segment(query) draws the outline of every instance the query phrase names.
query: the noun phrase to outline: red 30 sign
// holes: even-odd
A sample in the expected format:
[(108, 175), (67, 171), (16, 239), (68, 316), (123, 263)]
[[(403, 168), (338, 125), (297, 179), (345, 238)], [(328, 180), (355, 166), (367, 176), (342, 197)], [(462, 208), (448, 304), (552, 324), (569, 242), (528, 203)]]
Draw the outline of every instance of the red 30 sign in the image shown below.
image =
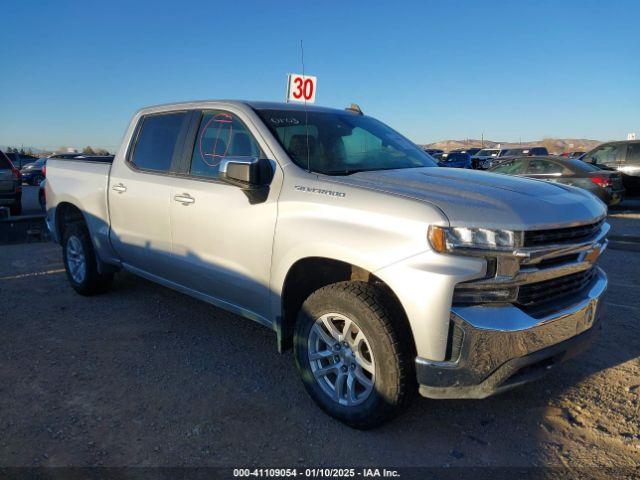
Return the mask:
[(287, 102), (300, 102), (315, 103), (317, 79), (315, 76), (306, 76), (295, 74), (289, 74), (288, 77), (287, 98)]

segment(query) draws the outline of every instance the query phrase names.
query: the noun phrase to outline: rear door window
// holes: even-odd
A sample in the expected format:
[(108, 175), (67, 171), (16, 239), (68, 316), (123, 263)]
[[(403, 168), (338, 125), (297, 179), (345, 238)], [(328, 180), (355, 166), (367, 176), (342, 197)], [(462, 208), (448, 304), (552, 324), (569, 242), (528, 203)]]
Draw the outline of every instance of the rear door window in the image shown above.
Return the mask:
[(523, 159), (513, 159), (502, 162), (491, 171), (495, 173), (501, 173), (505, 174), (516, 175), (522, 173), (524, 168), (525, 163)]
[(234, 115), (228, 112), (220, 111), (208, 111), (203, 113), (191, 158), (190, 174), (198, 177), (217, 178), (220, 162), (226, 157), (237, 157), (256, 158), (262, 155), (259, 145), (246, 126)]
[(561, 174), (564, 170), (562, 166), (554, 162), (540, 159), (533, 159), (529, 161), (526, 173), (529, 174)]
[(143, 118), (139, 131), (135, 147), (130, 161), (137, 169), (159, 172), (173, 172), (172, 166), (175, 149), (182, 147), (178, 143), (178, 138), (187, 116), (186, 112), (173, 112), (168, 114), (149, 115)]

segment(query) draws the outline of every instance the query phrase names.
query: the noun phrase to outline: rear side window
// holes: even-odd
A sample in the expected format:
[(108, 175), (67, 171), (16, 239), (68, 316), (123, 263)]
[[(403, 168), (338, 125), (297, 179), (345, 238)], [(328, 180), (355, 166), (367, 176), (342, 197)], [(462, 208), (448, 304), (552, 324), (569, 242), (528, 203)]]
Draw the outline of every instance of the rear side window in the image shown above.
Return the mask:
[(140, 169), (161, 172), (167, 172), (171, 171), (172, 160), (178, 137), (183, 123), (186, 117), (186, 112), (179, 112), (167, 114), (150, 115), (143, 118), (132, 157), (130, 162)]
[(527, 174), (546, 174), (563, 173), (563, 167), (557, 163), (539, 159), (534, 159), (529, 161), (529, 164), (527, 170)]
[(627, 153), (626, 162), (628, 164), (635, 164), (640, 165), (640, 143), (633, 143), (628, 145), (628, 149)]
[(502, 162), (497, 166), (490, 171), (496, 173), (511, 174), (513, 175), (522, 173), (524, 162), (522, 159), (512, 159), (514, 160), (509, 160)]
[(217, 178), (221, 160), (227, 157), (242, 157), (255, 158), (261, 156), (260, 147), (245, 125), (233, 114), (221, 111), (207, 111), (203, 115), (195, 142), (191, 161), (190, 174), (194, 176), (212, 178)]

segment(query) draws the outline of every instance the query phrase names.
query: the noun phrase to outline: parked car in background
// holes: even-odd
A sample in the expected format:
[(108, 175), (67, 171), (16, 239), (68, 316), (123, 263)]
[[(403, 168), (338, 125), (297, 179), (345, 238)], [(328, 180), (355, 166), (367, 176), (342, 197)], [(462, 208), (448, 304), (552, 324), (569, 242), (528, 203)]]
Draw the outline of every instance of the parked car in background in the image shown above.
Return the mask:
[(487, 149), (482, 149), (471, 157), (472, 168), (477, 169), (485, 169), (489, 168), (492, 164), (492, 160), (498, 156), (502, 150), (494, 148)]
[(515, 157), (509, 158), (489, 169), (490, 172), (521, 176), (579, 187), (589, 191), (609, 206), (617, 204), (623, 199), (624, 191), (621, 173), (603, 170), (576, 159), (568, 159), (560, 157), (537, 156), (535, 157)]
[(438, 162), (439, 167), (460, 168), (472, 168), (471, 161), (471, 155), (467, 153), (449, 152), (442, 155)]
[(429, 154), (429, 155), (434, 156), (438, 154), (443, 154), (444, 152), (445, 151), (441, 149), (427, 148), (423, 148), (423, 152), (424, 151)]
[(22, 208), (22, 180), (20, 172), (13, 164), (9, 158), (2, 152), (0, 152), (0, 206), (9, 206), (11, 215), (20, 215)]
[(472, 156), (478, 153), (481, 149), (482, 148), (469, 148), (467, 149), (457, 149), (451, 150), (447, 153), (466, 153)]
[(23, 183), (27, 183), (29, 185), (39, 185), (45, 177), (46, 173), (46, 166), (47, 158), (41, 158), (36, 160), (36, 161), (25, 166), (21, 169), (22, 179)]
[(537, 147), (524, 147), (512, 148), (504, 149), (500, 151), (499, 157), (532, 156), (548, 156), (549, 153), (546, 147)]
[(640, 195), (640, 140), (635, 141), (630, 141), (610, 142), (599, 146), (584, 155), (581, 160), (604, 170), (614, 170), (622, 173), (622, 181), (628, 195)]
[(586, 152), (582, 151), (571, 151), (569, 152), (562, 152), (560, 156), (568, 158), (580, 158)]
[(12, 163), (14, 167), (20, 170), (25, 166), (37, 160), (37, 157), (31, 156), (33, 155), (20, 154), (16, 152), (7, 152), (6, 155)]
[(516, 148), (499, 149), (496, 154), (489, 157), (480, 157), (480, 153), (478, 154), (477, 169), (489, 169), (495, 166), (506, 158), (537, 155), (538, 156), (549, 156), (548, 150), (544, 147), (518, 147)]

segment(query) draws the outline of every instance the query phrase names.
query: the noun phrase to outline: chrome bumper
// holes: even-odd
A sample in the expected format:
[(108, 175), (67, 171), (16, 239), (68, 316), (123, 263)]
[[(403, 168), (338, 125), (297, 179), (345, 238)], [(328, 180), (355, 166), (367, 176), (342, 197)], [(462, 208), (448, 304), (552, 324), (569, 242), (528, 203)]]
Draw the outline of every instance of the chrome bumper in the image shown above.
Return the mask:
[(451, 361), (432, 361), (421, 358), (416, 358), (416, 366), (421, 395), (433, 398), (483, 398), (526, 382), (540, 376), (555, 364), (565, 359), (588, 342), (595, 330), (602, 313), (601, 298), (607, 287), (607, 278), (602, 269), (598, 268), (596, 278), (580, 301), (544, 317), (537, 319), (516, 306), (476, 306), (454, 307), (451, 313), (451, 319), (455, 327), (462, 330), (462, 342), (458, 359)]

